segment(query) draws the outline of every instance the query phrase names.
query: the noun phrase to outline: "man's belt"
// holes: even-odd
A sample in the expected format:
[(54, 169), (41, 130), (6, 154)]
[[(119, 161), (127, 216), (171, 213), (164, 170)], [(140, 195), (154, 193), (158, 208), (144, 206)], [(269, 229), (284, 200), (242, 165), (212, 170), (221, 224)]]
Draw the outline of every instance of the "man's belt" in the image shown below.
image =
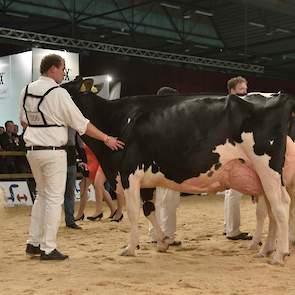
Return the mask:
[(66, 146), (54, 147), (56, 146), (35, 146), (37, 145), (33, 146), (27, 147), (26, 148), (27, 151), (40, 150), (65, 150), (66, 148)]

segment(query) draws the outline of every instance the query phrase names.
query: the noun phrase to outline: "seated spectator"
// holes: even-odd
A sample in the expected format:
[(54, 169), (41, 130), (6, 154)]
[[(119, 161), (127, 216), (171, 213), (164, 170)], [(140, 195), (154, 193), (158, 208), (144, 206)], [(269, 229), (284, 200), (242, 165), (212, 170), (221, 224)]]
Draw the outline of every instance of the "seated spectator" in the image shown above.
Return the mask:
[(5, 128), (2, 126), (0, 126), (0, 135), (1, 135), (5, 132)]
[[(7, 151), (25, 151), (25, 145), (22, 136), (17, 134), (18, 132), (18, 127), (13, 121), (9, 120), (5, 122), (5, 131), (0, 136), (0, 145), (2, 150)], [(5, 173), (22, 173), (29, 172), (29, 166), (25, 156), (21, 157), (22, 156), (8, 156), (3, 158), (1, 162), (3, 162)]]
[(3, 149), (4, 150), (8, 151), (16, 150), (17, 144), (16, 146), (15, 138), (14, 134), (15, 128), (13, 121), (6, 121), (5, 124), (5, 131), (0, 137), (0, 143)]

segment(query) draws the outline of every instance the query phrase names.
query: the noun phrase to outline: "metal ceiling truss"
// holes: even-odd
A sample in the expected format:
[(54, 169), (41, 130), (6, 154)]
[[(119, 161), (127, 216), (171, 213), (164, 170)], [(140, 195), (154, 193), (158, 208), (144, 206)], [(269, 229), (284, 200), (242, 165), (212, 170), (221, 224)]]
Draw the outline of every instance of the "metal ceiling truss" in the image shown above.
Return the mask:
[(201, 66), (219, 68), (242, 71), (260, 73), (264, 73), (264, 67), (262, 66), (215, 59), (186, 55), (144, 49), (122, 46), (98, 42), (89, 41), (44, 34), (0, 27), (0, 37), (3, 38), (38, 44), (43, 44), (52, 45), (61, 48), (75, 48), (79, 49), (97, 51), (115, 54), (125, 55), (150, 59), (181, 63), (198, 65)]

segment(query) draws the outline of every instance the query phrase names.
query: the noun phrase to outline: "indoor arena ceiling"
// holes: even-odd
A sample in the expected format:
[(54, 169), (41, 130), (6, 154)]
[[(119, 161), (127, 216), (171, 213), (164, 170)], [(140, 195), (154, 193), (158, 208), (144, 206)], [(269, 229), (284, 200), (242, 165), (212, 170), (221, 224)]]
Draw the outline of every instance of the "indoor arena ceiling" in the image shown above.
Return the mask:
[[(48, 1), (26, 0), (17, 1), (9, 0), (0, 0), (1, 15), (0, 28), (1, 56), (21, 51), (31, 46), (62, 48), (75, 48), (80, 51), (93, 50), (132, 55), (156, 60), (191, 64), (195, 67), (217, 70), (231, 70), (252, 71), (261, 75), (294, 79), (295, 71), (295, 0), (177, 0), (173, 1), (123, 0), (54, 0)], [(81, 40), (92, 41), (88, 43), (76, 43), (72, 40)], [(135, 54), (130, 53), (134, 49), (145, 49)], [(100, 47), (106, 44), (116, 47)], [(58, 39), (52, 39), (52, 37), (63, 37)]]

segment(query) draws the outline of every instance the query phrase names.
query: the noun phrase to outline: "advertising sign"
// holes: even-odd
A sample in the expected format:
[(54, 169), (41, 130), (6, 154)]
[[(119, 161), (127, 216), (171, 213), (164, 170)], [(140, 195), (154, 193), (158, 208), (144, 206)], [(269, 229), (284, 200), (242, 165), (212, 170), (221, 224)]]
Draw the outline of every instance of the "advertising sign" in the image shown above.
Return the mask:
[[(88, 201), (95, 201), (95, 193), (93, 185), (90, 185), (87, 191), (88, 191)], [(75, 198), (75, 201), (80, 201), (80, 180), (76, 180)], [(82, 187), (81, 189), (83, 189)]]
[(0, 99), (7, 98), (8, 98), (9, 94), (9, 90), (10, 74), (10, 57), (8, 56), (4, 57), (1, 57), (0, 60)]
[(3, 195), (4, 201), (4, 206), (7, 207), (11, 207), (17, 205), (23, 205), (32, 206), (32, 201), (29, 189), (26, 181), (1, 181), (0, 184), (1, 195)]

